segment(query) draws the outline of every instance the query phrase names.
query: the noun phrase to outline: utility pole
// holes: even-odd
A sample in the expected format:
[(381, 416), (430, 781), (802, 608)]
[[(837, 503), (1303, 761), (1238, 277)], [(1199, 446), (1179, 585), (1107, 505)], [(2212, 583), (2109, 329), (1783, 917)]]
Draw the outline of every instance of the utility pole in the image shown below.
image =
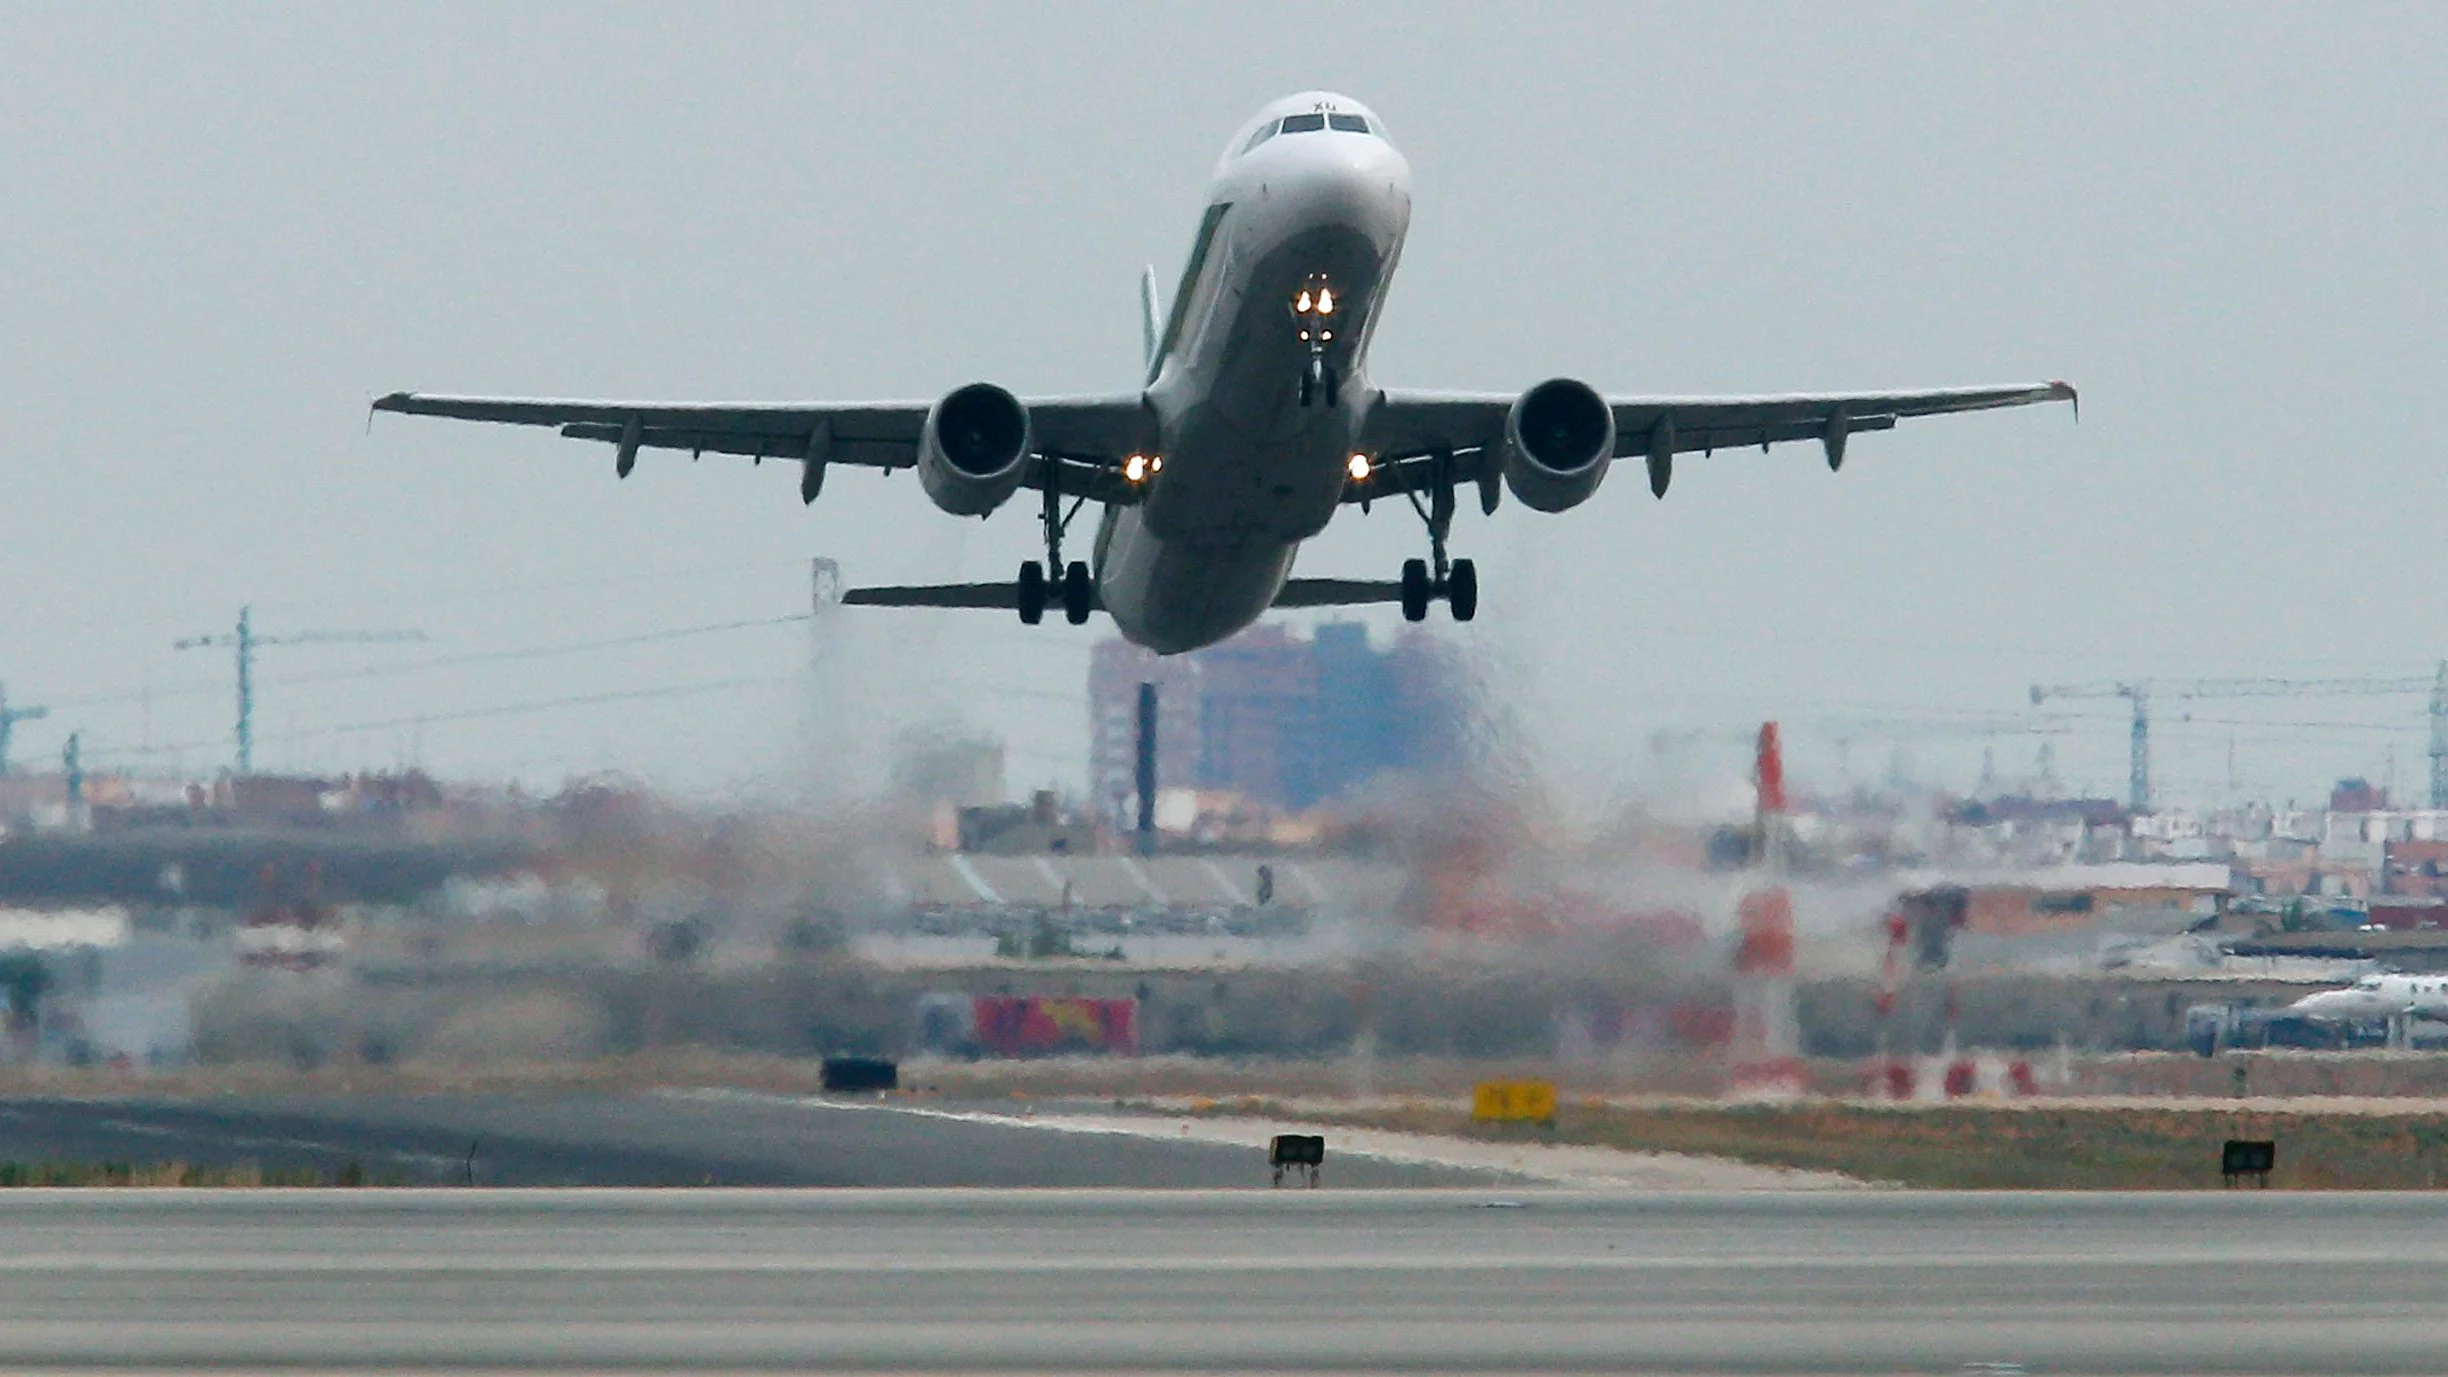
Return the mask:
[(1159, 707), (1158, 686), (1151, 682), (1143, 682), (1139, 687), (1137, 703), (1136, 778), (1138, 797), (1136, 838), (1138, 854), (1151, 857), (1156, 851), (1156, 810)]
[[(47, 707), (12, 708), (8, 703), (4, 687), (0, 687), (0, 778), (9, 775), (10, 748), (14, 724), (23, 721), (39, 720), (48, 717)], [(2434, 761), (2435, 780), (2440, 768), (2436, 755)]]
[(2429, 806), (2435, 809), (2448, 809), (2448, 661), (2441, 661), (2429, 701)]
[(252, 775), (254, 696), (253, 672), (256, 652), (263, 647), (315, 644), (423, 642), (426, 638), (421, 630), (370, 632), (309, 631), (279, 636), (258, 636), (252, 628), (251, 607), (241, 607), (234, 633), (186, 638), (174, 643), (173, 650), (228, 647), (235, 650), (236, 672), (236, 773), (241, 776)]
[(2118, 697), (2129, 699), (2131, 706), (2131, 722), (2129, 736), (2129, 810), (2136, 814), (2149, 813), (2151, 800), (2149, 733), (2149, 708), (2150, 684), (2141, 681), (2085, 685), (2031, 686), (2030, 701), (2036, 708), (2051, 698)]
[(2442, 662), (2434, 678), (2338, 678), (2297, 680), (2272, 677), (2157, 681), (2140, 680), (2082, 685), (2033, 685), (2029, 695), (2035, 707), (2051, 698), (2122, 697), (2131, 701), (2129, 808), (2136, 813), (2148, 812), (2151, 801), (2149, 699), (2155, 691), (2183, 699), (2405, 694), (2429, 691), (2431, 805), (2448, 809), (2448, 662)]
[(2151, 811), (2151, 793), (2148, 698), (2150, 689), (2147, 683), (2138, 681), (2123, 688), (2131, 703), (2131, 719), (2129, 733), (2129, 808), (2136, 814)]

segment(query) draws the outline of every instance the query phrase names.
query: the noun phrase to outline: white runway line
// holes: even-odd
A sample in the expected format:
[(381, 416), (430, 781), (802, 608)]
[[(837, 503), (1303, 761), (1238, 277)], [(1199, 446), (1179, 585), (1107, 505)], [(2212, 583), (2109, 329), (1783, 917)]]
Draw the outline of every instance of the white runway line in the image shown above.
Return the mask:
[(1042, 1114), (940, 1109), (895, 1102), (778, 1095), (720, 1089), (663, 1092), (683, 1096), (743, 1098), (815, 1108), (883, 1112), (1044, 1131), (1228, 1144), (1263, 1152), (1274, 1135), (1285, 1132), (1322, 1134), (1328, 1140), (1327, 1180), (1332, 1181), (1332, 1161), (1342, 1155), (1400, 1163), (1508, 1173), (1540, 1186), (1589, 1190), (1658, 1191), (1824, 1190), (1863, 1189), (1872, 1184), (1835, 1173), (1756, 1165), (1725, 1159), (1567, 1144), (1509, 1143), (1284, 1120), (1231, 1117), (1179, 1117), (1142, 1114)]

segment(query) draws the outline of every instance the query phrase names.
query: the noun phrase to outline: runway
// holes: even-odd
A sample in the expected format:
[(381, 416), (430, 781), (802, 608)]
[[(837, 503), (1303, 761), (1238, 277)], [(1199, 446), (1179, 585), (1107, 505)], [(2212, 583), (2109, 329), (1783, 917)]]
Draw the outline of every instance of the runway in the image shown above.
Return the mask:
[[(960, 1114), (895, 1112), (876, 1103), (718, 1093), (664, 1094), (525, 1092), (490, 1095), (229, 1096), (208, 1098), (18, 1099), (0, 1103), (0, 1162), (170, 1162), (312, 1171), (327, 1181), (353, 1165), (373, 1182), (395, 1185), (564, 1186), (1070, 1187), (1217, 1188), (1266, 1184), (1264, 1149), (1185, 1138), (1046, 1132), (1022, 1122)], [(1419, 1187), (1503, 1183), (1505, 1172), (1337, 1155), (1329, 1170), (1338, 1188)], [(1023, 1107), (1007, 1101), (990, 1106), (1008, 1117)]]
[(2448, 1201), (2432, 1197), (2208, 1193), (2190, 1196), (1854, 1194), (1653, 1196), (1474, 1190), (1421, 1192), (713, 1191), (3, 1192), (0, 1205), (0, 1366), (348, 1370), (1387, 1370), (1825, 1373), (2408, 1373), (2438, 1371), (2448, 1322)]

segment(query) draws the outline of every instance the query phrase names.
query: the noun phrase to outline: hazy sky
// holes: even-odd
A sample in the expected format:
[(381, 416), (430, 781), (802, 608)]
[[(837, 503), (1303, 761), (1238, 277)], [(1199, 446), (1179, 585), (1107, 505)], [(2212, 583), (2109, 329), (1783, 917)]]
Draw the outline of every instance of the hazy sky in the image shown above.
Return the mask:
[[(503, 653), (797, 613), (816, 553), (863, 582), (1004, 577), (1036, 548), (1025, 510), (967, 523), (936, 514), (911, 478), (844, 472), (804, 511), (789, 468), (649, 455), (619, 484), (607, 450), (532, 431), (364, 415), (390, 389), (677, 398), (929, 397), (980, 377), (1026, 392), (1126, 387), (1138, 372), (1135, 278), (1145, 262), (1173, 281), (1222, 140), (1258, 104), (1315, 85), (1369, 101), (1415, 167), (1415, 221), (1373, 364), (1385, 384), (1512, 388), (1564, 373), (1616, 392), (1731, 392), (2072, 378), (2085, 406), (1934, 420), (1859, 439), (1840, 478), (1808, 446), (1687, 460), (1662, 505), (1630, 464), (1575, 513), (1464, 515), (1455, 544), (1482, 566), (1482, 620), (1462, 629), (1558, 778), (1600, 794), (1656, 778), (1649, 733), (1784, 718), (2016, 712), (2031, 681), (2217, 674), (2424, 674), (2448, 649), (2447, 487), (2437, 417), (2448, 380), (2448, 10), (2437, 7), (1216, 5), (1212, 6), (0, 6), (0, 450), (7, 458), (0, 682), (54, 715), (18, 731), (18, 758), (54, 757), (69, 728), (101, 752), (173, 744), (191, 771), (227, 758), (228, 658), (169, 648), (254, 606), (261, 631), (423, 629), (429, 645), (267, 650), (262, 665), (261, 766), (347, 768), (417, 757), (450, 774), (561, 777), (613, 767), (700, 792), (798, 786), (902, 723), (965, 721), (1011, 741), (1015, 785), (1082, 778), (1084, 631), (966, 613), (854, 613), (827, 652), (844, 671), (811, 680), (809, 628), (789, 624), (517, 660)], [(2161, 730), (2160, 775), (2178, 801), (2242, 788), (2308, 798), (2346, 772), (2423, 778), (2420, 698), (2199, 705)], [(1304, 573), (1388, 577), (1421, 540), (1405, 511), (1347, 514), (1302, 556)], [(2121, 793), (2122, 705), (2096, 702), (2096, 723), (2054, 740), (2061, 774)], [(1934, 736), (1911, 749), (1923, 771), (1969, 784), (1981, 743)], [(544, 699), (734, 685), (525, 715), (461, 716)], [(2000, 771), (2027, 772), (2040, 737), (1997, 742)], [(1835, 752), (1805, 741), (1796, 772), (1834, 780)], [(1855, 745), (1853, 772), (1883, 771), (1889, 747)]]

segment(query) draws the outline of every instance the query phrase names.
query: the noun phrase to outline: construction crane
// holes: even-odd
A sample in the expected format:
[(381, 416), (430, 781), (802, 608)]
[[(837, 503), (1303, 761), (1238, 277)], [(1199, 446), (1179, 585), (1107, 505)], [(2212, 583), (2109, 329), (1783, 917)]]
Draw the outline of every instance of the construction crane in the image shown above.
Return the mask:
[(252, 775), (254, 692), (254, 659), (258, 650), (265, 647), (317, 644), (355, 644), (421, 642), (427, 638), (421, 630), (362, 632), (309, 631), (279, 636), (261, 636), (252, 630), (251, 607), (242, 607), (233, 633), (185, 638), (174, 643), (173, 650), (228, 647), (235, 650), (236, 674), (236, 773), (241, 776)]
[(48, 717), (48, 707), (13, 708), (8, 704), (4, 686), (0, 688), (0, 778), (9, 775), (10, 749), (14, 727), (18, 722), (39, 720)]
[(2129, 806), (2134, 813), (2147, 813), (2151, 808), (2150, 705), (2153, 695), (2183, 699), (2355, 695), (2429, 694), (2429, 802), (2433, 808), (2448, 808), (2448, 660), (2431, 677), (2287, 679), (2270, 677), (2165, 681), (2137, 680), (2083, 684), (2031, 686), (2030, 699), (2035, 707), (2053, 699), (2121, 697), (2131, 704)]

